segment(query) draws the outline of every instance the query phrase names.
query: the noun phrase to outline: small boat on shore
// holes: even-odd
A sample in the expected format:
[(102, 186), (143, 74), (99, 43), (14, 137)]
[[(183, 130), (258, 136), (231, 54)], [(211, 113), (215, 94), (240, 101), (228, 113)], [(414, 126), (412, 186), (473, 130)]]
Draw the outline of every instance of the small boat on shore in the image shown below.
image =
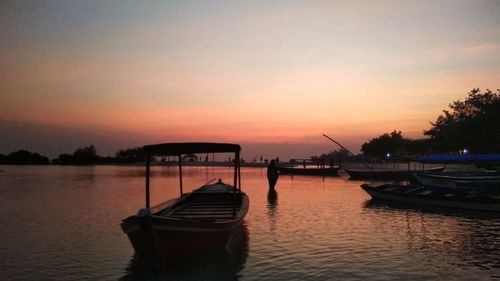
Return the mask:
[(427, 174), (434, 174), (442, 172), (446, 167), (433, 167), (435, 168), (419, 169), (404, 169), (372, 170), (346, 169), (345, 172), (349, 175), (351, 180), (372, 180), (370, 179), (379, 180), (409, 180), (414, 179), (414, 175)]
[[(249, 200), (247, 195), (241, 191), (240, 165), (240, 146), (236, 144), (206, 143), (165, 143), (167, 144), (150, 145), (143, 147), (146, 154), (146, 208), (139, 210), (138, 214), (124, 219), (121, 224), (122, 231), (127, 235), (138, 257), (143, 261), (158, 270), (163, 267), (179, 263), (200, 254), (219, 249), (225, 249), (229, 244), (237, 228), (241, 226), (249, 207)], [(183, 193), (181, 156), (185, 154), (206, 153), (225, 153), (230, 152), (235, 153), (234, 174), (234, 185), (229, 185), (220, 180), (212, 184), (208, 183), (189, 193)], [(149, 185), (151, 156), (179, 156), (180, 197), (169, 200), (154, 207), (150, 207), (150, 200)]]
[(360, 186), (374, 199), (387, 201), (396, 203), (449, 208), (455, 208), (480, 211), (485, 211), (500, 212), (500, 193), (482, 193), (472, 190), (461, 190), (446, 188), (438, 188), (430, 186), (420, 185), (398, 185), (386, 184), (364, 184)]
[(313, 176), (330, 177), (334, 177), (339, 176), (338, 173), (339, 169), (338, 165), (333, 167), (325, 168), (307, 168), (285, 167), (278, 167), (278, 170), (280, 174), (300, 175)]

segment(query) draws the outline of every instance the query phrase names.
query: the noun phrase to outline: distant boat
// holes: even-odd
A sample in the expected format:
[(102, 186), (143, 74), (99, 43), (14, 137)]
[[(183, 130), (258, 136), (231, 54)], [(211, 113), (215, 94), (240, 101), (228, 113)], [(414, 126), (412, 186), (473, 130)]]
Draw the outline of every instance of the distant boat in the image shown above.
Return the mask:
[(439, 188), (421, 185), (405, 185), (383, 184), (364, 184), (360, 186), (374, 199), (404, 204), (452, 208), (456, 208), (472, 210), (500, 212), (500, 194), (482, 194), (471, 190), (461, 191), (455, 189)]
[(337, 166), (333, 166), (335, 167), (323, 168), (306, 168), (284, 167), (278, 167), (279, 173), (282, 174), (301, 175), (312, 176), (333, 177), (338, 176), (339, 167)]
[[(138, 214), (125, 218), (121, 224), (123, 232), (127, 234), (137, 256), (142, 260), (156, 269), (183, 261), (202, 253), (208, 252), (218, 249), (225, 249), (231, 240), (235, 232), (242, 224), (243, 220), (249, 209), (249, 200), (247, 195), (241, 191), (240, 166), (240, 146), (236, 144), (206, 143), (166, 143), (168, 144), (150, 145), (143, 147), (146, 154), (146, 208), (139, 210)], [(212, 184), (208, 183), (189, 193), (182, 193), (182, 176), (181, 155), (192, 153), (217, 153), (219, 152), (231, 152), (235, 153), (234, 185), (225, 184), (222, 180)], [(149, 193), (150, 158), (157, 155), (179, 156), (179, 168), (181, 196), (150, 208)]]
[(372, 170), (350, 169), (346, 169), (345, 171), (350, 177), (350, 179), (357, 180), (368, 180), (372, 179), (379, 180), (410, 180), (414, 178), (414, 175), (432, 173), (439, 173), (443, 171), (446, 167), (433, 167), (435, 168), (419, 169), (399, 169), (377, 170)]

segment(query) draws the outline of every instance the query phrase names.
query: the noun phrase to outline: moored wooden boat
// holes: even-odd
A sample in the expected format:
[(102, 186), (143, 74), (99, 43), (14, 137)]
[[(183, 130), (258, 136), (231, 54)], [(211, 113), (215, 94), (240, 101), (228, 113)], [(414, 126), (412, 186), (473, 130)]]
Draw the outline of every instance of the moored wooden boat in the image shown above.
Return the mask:
[(314, 176), (331, 177), (338, 176), (339, 166), (334, 166), (336, 167), (322, 168), (306, 168), (284, 167), (278, 167), (279, 172), (280, 174), (301, 175)]
[(434, 174), (427, 174), (415, 175), (421, 184), (442, 187), (462, 189), (473, 189), (484, 192), (496, 192), (500, 193), (500, 174), (497, 172), (477, 172), (473, 173), (469, 172), (456, 173)]
[(456, 208), (481, 211), (485, 211), (500, 212), (500, 194), (482, 194), (471, 190), (459, 192), (460, 191), (444, 188), (438, 188), (421, 185), (405, 185), (383, 184), (364, 184), (360, 186), (374, 199), (388, 201), (403, 204), (407, 204), (429, 206), (451, 208)]
[[(241, 191), (241, 185), (239, 159), (240, 146), (233, 144), (205, 143), (171, 143), (143, 147), (146, 153), (146, 208), (140, 210), (138, 214), (124, 219), (121, 225), (123, 232), (126, 233), (138, 257), (145, 262), (157, 269), (184, 261), (199, 254), (219, 249), (225, 249), (231, 240), (236, 229), (241, 226), (249, 207), (249, 200), (247, 195)], [(229, 185), (220, 180), (213, 184), (207, 184), (189, 193), (182, 193), (182, 168), (180, 160), (182, 154), (195, 153), (209, 153), (211, 152), (235, 152), (235, 159), (234, 185)], [(156, 155), (179, 155), (180, 183), (181, 196), (153, 207), (149, 207), (149, 177), (150, 157)]]
[(433, 167), (435, 168), (419, 169), (408, 169), (374, 170), (346, 169), (345, 172), (349, 175), (351, 180), (368, 180), (372, 179), (377, 180), (410, 180), (414, 178), (414, 175), (432, 173), (439, 173), (443, 171), (446, 167)]

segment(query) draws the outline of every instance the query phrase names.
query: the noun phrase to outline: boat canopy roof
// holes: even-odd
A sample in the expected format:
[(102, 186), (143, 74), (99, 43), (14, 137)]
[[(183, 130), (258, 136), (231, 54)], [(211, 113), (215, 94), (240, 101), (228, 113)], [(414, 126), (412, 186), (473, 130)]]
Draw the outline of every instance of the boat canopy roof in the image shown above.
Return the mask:
[(423, 156), (418, 158), (417, 161), (422, 162), (451, 162), (472, 161), (500, 161), (500, 154), (456, 154), (452, 155), (440, 154), (436, 154), (434, 155), (429, 155)]
[(146, 154), (150, 155), (154, 155), (175, 156), (184, 154), (209, 153), (235, 153), (240, 152), (241, 148), (239, 144), (220, 143), (198, 142), (190, 142), (186, 143), (164, 143), (160, 144), (148, 145), (144, 146), (144, 150)]

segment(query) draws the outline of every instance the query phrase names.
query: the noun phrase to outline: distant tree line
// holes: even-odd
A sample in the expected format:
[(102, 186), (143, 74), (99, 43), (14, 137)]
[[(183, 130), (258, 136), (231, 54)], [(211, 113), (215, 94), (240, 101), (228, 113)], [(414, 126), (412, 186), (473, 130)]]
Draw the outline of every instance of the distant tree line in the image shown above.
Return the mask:
[(0, 164), (17, 165), (46, 165), (50, 163), (48, 158), (37, 153), (33, 153), (25, 150), (20, 150), (11, 153), (7, 155), (0, 154)]
[(401, 131), (392, 131), (394, 132), (384, 134), (375, 138), (363, 144), (361, 150), (364, 155), (379, 158), (400, 158), (411, 157), (417, 155), (428, 154), (434, 152), (432, 148), (430, 139), (412, 139), (404, 138)]
[(119, 150), (115, 155), (116, 161), (119, 163), (131, 163), (144, 162), (145, 160), (145, 154), (143, 148), (144, 147), (133, 147), (135, 148), (130, 148), (123, 150)]
[(99, 156), (94, 145), (89, 145), (89, 146), (76, 149), (72, 154), (65, 153), (50, 161), (48, 157), (39, 155), (38, 153), (33, 153), (25, 150), (21, 150), (5, 155), (0, 154), (0, 164), (15, 165), (45, 165), (49, 164), (64, 165), (83, 165), (106, 164), (131, 163), (144, 162), (145, 157), (144, 152), (142, 147), (131, 148), (117, 151), (114, 157), (107, 157)]
[(449, 104), (450, 110), (443, 110), (443, 114), (437, 117), (436, 121), (431, 123), (431, 128), (424, 131), (424, 135), (428, 138), (416, 139), (409, 139), (402, 136), (401, 131), (394, 131), (374, 138), (363, 144), (361, 150), (365, 156), (381, 157), (408, 157), (425, 154), (436, 153), (458, 153), (462, 152), (477, 153), (500, 153), (500, 90), (493, 92), (488, 89), (484, 92), (479, 89), (472, 89), (464, 101), (458, 100)]
[(56, 158), (52, 160), (52, 164), (67, 165), (84, 165), (103, 164), (114, 163), (114, 157), (103, 157), (98, 155), (94, 145), (89, 145), (89, 146), (81, 148), (76, 149), (73, 154), (66, 154), (68, 153), (61, 154)]
[(131, 163), (144, 162), (145, 158), (145, 155), (142, 147), (131, 148), (119, 151), (115, 153), (115, 157), (104, 157), (98, 155), (94, 145), (91, 145), (87, 147), (79, 148), (72, 154), (60, 154), (58, 158), (52, 160), (52, 164), (69, 165), (83, 165), (104, 164)]

